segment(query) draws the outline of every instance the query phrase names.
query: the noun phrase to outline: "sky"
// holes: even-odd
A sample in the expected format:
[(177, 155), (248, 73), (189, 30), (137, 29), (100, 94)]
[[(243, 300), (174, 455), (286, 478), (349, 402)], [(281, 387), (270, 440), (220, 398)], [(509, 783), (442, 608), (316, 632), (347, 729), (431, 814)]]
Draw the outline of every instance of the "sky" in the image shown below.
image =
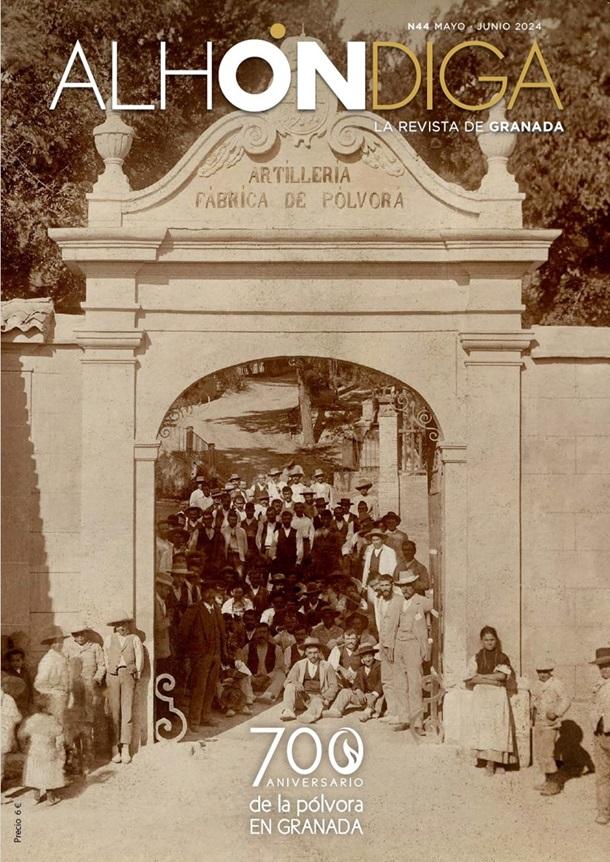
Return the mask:
[(339, 17), (345, 18), (342, 33), (343, 38), (350, 38), (361, 30), (368, 31), (378, 30), (397, 31), (408, 22), (419, 22), (424, 23), (429, 20), (436, 9), (445, 12), (452, 4), (452, 0), (340, 0), (338, 10)]

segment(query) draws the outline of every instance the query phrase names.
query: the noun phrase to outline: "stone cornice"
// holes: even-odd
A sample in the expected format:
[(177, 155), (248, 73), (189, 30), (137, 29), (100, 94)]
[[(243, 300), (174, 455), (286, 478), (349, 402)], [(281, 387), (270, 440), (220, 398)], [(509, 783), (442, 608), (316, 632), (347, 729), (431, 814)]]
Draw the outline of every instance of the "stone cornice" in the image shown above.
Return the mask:
[(431, 271), (446, 266), (474, 278), (521, 278), (546, 260), (549, 247), (558, 235), (555, 230), (497, 229), (447, 230), (443, 231), (391, 229), (294, 229), (210, 229), (194, 224), (192, 228), (174, 228), (152, 221), (149, 227), (105, 227), (100, 225), (83, 228), (50, 229), (50, 236), (61, 247), (63, 258), (70, 267), (83, 270), (88, 276), (127, 275), (135, 278), (143, 266), (154, 264), (267, 263), (349, 263), (367, 265), (371, 263), (396, 263), (415, 264)]
[[(516, 353), (520, 357), (524, 352), (528, 351), (534, 339), (534, 333), (530, 331), (520, 331), (508, 332), (499, 332), (459, 333), (459, 339), (462, 347), (469, 357), (468, 364), (503, 364), (515, 362), (520, 365), (521, 360), (515, 356)], [(507, 354), (505, 359), (492, 357), (490, 353), (497, 354)]]
[(80, 330), (75, 332), (76, 341), (80, 347), (86, 350), (103, 350), (134, 351), (139, 347), (145, 334), (140, 330), (114, 331), (86, 330)]
[(152, 461), (156, 461), (160, 446), (160, 442), (153, 442), (149, 443), (134, 443), (134, 457), (136, 461), (143, 461), (147, 462)]

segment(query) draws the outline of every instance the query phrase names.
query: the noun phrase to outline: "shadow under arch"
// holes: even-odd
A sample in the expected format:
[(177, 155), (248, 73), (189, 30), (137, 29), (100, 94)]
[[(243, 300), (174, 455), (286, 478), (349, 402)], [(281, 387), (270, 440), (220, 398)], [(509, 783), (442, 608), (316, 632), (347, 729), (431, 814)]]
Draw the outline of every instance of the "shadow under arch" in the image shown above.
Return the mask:
[[(390, 387), (410, 392), (420, 403), (425, 414), (421, 421), (435, 430), (435, 442), (444, 439), (438, 411), (433, 408), (431, 403), (420, 387), (419, 389), (385, 369), (373, 364), (366, 364), (341, 357), (332, 357), (321, 354), (315, 355), (306, 351), (294, 351), (267, 355), (250, 359), (244, 359), (231, 365), (222, 367), (193, 378), (176, 396), (163, 415), (158, 418), (157, 436), (171, 423), (173, 412), (180, 407), (193, 389), (203, 381), (210, 380), (229, 373), (254, 366), (263, 366), (280, 361), (293, 362), (304, 361), (336, 363), (340, 366), (361, 369), (363, 373), (377, 375), (381, 386)], [(256, 372), (244, 376), (254, 376)]]

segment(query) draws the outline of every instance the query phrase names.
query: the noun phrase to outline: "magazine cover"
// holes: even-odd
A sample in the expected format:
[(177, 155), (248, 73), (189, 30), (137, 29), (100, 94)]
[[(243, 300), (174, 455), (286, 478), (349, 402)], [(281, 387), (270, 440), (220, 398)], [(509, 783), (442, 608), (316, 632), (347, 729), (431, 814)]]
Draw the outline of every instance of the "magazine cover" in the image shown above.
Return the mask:
[(610, 843), (610, 4), (605, 0), (292, 0), (6, 0), (2, 10), (2, 806), (2, 851), (6, 862), (232, 862), (243, 859), (293, 862), (562, 862), (607, 860)]

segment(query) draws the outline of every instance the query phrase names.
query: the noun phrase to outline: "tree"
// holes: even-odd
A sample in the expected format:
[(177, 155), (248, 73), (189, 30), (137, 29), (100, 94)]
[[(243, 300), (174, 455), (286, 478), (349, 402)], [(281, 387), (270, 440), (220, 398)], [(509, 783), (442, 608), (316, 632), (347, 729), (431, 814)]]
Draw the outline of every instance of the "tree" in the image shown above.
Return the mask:
[[(335, 0), (292, 0), (282, 4), (281, 14), (274, 0), (95, 0), (10, 0), (2, 6), (3, 40), (3, 113), (2, 117), (3, 197), (2, 272), (5, 297), (51, 295), (59, 311), (77, 311), (84, 294), (84, 279), (66, 268), (56, 245), (47, 238), (48, 226), (79, 226), (86, 222), (85, 198), (101, 168), (90, 132), (104, 119), (91, 91), (65, 90), (54, 113), (48, 109), (73, 45), (79, 39), (105, 99), (110, 95), (110, 41), (119, 43), (120, 96), (123, 102), (148, 103), (159, 97), (159, 40), (166, 40), (168, 63), (175, 68), (201, 68), (206, 40), (213, 42), (216, 63), (231, 45), (248, 38), (268, 38), (270, 25), (280, 16), (290, 35), (299, 34), (304, 23), (336, 53), (341, 47)], [(230, 108), (215, 88), (213, 112), (205, 109), (201, 79), (178, 77), (168, 83), (168, 107), (166, 111), (133, 112), (126, 117), (137, 133), (126, 169), (134, 188), (146, 187), (166, 173), (206, 127)], [(239, 77), (243, 86), (257, 91), (269, 72), (264, 64), (244, 63)]]
[[(469, 100), (481, 104), (498, 84), (478, 84), (479, 75), (508, 75), (510, 93), (534, 38), (538, 41), (565, 108), (557, 113), (546, 91), (524, 89), (508, 117), (516, 120), (560, 118), (566, 129), (565, 134), (521, 134), (509, 165), (525, 195), (524, 220), (526, 226), (561, 228), (562, 233), (550, 249), (549, 261), (524, 283), (524, 299), (527, 307), (525, 323), (610, 325), (610, 130), (610, 5), (592, 0), (558, 4), (553, 0), (465, 0), (452, 6), (441, 21), (513, 22), (512, 30), (487, 33), (433, 33), (436, 69), (446, 51), (460, 41), (479, 37), (499, 47), (506, 56), (502, 61), (475, 49), (463, 50), (447, 67), (448, 88), (457, 95), (467, 90)], [(431, 166), (446, 179), (476, 189), (485, 171), (484, 162), (475, 135), (462, 132), (435, 136), (415, 135), (411, 142)], [(388, 104), (400, 101), (412, 86), (413, 72), (388, 54), (386, 73), (381, 75), (383, 102)], [(435, 77), (435, 117), (463, 122), (464, 112), (446, 100)], [(424, 88), (406, 108), (386, 113), (390, 121), (426, 117)], [(542, 30), (515, 31), (514, 22), (542, 22)], [(392, 34), (391, 40), (407, 42), (410, 34)], [(417, 48), (423, 65), (423, 46)]]

